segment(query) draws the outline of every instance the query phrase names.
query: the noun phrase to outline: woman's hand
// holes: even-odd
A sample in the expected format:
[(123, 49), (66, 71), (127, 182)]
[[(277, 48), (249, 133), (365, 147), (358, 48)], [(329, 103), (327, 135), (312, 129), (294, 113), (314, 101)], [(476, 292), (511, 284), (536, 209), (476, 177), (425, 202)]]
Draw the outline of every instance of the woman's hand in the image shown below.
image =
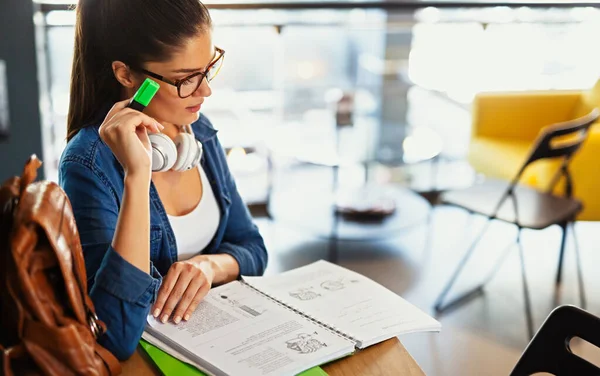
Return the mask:
[(99, 132), (101, 139), (107, 144), (122, 166), (124, 168), (126, 175), (139, 175), (139, 173), (147, 174), (149, 179), (151, 175), (152, 153), (148, 132), (154, 133), (158, 133), (165, 128), (154, 119), (140, 112), (127, 107), (131, 100), (124, 100), (115, 104), (109, 112), (100, 127)]
[(185, 261), (177, 262), (172, 265), (163, 281), (155, 304), (152, 311), (154, 317), (159, 318), (161, 322), (165, 323), (171, 316), (176, 324), (180, 322), (182, 318), (187, 321), (195, 310), (200, 302), (206, 295), (209, 291), (212, 285), (215, 274), (211, 262), (201, 256)]

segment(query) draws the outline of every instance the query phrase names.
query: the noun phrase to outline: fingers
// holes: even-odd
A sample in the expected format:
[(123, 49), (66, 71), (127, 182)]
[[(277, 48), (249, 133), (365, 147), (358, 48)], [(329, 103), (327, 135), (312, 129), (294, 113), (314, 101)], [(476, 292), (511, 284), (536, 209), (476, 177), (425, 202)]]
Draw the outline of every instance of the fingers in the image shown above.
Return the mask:
[(105, 131), (112, 130), (115, 128), (128, 132), (140, 126), (146, 127), (150, 132), (159, 133), (164, 127), (153, 118), (143, 113), (127, 107), (130, 101), (128, 98), (127, 100), (116, 102), (108, 113), (103, 124)]
[(151, 149), (151, 142), (148, 133), (143, 128), (139, 128), (136, 131), (138, 137), (146, 149), (149, 150)]
[[(200, 290), (204, 289), (204, 286), (208, 286), (208, 282), (205, 276), (200, 272), (191, 279), (190, 283), (175, 310), (173, 314), (174, 321), (176, 324), (180, 322), (182, 318), (187, 321), (190, 315), (194, 310), (205, 294), (199, 295)], [(192, 308), (192, 302), (194, 305)], [(207, 287), (206, 291), (208, 291)]]
[(142, 126), (146, 128), (151, 132), (155, 133), (159, 133), (165, 127), (160, 124), (153, 118), (147, 115), (135, 110), (129, 108), (125, 108), (113, 117), (113, 120), (118, 120), (112, 123), (124, 125), (119, 128), (125, 131), (131, 131), (138, 127)]
[(174, 322), (177, 324), (183, 319), (187, 321), (195, 310), (201, 301), (210, 290), (211, 284), (201, 268), (197, 267), (195, 264), (182, 262), (173, 264), (162, 284), (152, 311), (154, 317), (165, 323), (172, 317)]
[(195, 311), (199, 304), (202, 300), (208, 293), (210, 291), (210, 287), (211, 287), (208, 283), (204, 283), (196, 293), (196, 295), (192, 298), (191, 302), (183, 316), (184, 320), (187, 321), (189, 320), (193, 312)]
[(165, 303), (161, 313), (160, 318), (161, 322), (165, 323), (172, 315), (173, 311), (178, 304), (181, 298), (184, 294), (187, 289), (189, 284), (192, 279), (192, 275), (188, 273), (182, 272), (179, 277), (175, 285)]
[(109, 140), (113, 141), (127, 137), (129, 133), (134, 133), (141, 127), (151, 133), (159, 133), (164, 127), (157, 122), (153, 118), (134, 110), (126, 108), (112, 117), (107, 123), (103, 123), (99, 130), (101, 138), (105, 141)]
[(158, 294), (157, 299), (154, 305), (153, 310), (153, 316), (158, 319), (161, 314), (163, 309), (166, 302), (177, 282), (179, 278), (181, 271), (182, 270), (175, 266), (179, 264), (174, 264), (169, 271), (163, 281)]

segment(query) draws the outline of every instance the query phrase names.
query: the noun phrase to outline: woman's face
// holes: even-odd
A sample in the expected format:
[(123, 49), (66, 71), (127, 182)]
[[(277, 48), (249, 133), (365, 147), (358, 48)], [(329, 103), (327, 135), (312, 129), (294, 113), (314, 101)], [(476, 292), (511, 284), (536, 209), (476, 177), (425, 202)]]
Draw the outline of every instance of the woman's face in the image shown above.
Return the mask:
[[(201, 84), (193, 94), (186, 98), (180, 98), (176, 87), (167, 83), (154, 79), (161, 87), (147, 108), (145, 112), (159, 121), (180, 125), (185, 125), (193, 123), (198, 119), (200, 110), (205, 98), (211, 96), (211, 90), (207, 80), (203, 79)], [(215, 51), (210, 30), (207, 30), (187, 40), (185, 44), (171, 56), (170, 60), (163, 62), (148, 62), (144, 68), (148, 71), (160, 75), (169, 80), (174, 81), (182, 79), (194, 73), (203, 71), (215, 58)], [(139, 85), (147, 76), (142, 76)]]

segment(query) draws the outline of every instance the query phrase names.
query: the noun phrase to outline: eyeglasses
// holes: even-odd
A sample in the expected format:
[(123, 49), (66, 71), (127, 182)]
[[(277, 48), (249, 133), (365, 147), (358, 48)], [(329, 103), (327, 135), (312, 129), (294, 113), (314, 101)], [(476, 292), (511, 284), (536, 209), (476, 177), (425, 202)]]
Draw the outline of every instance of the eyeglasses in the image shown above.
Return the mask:
[(151, 77), (176, 87), (180, 98), (187, 98), (197, 91), (205, 77), (209, 83), (217, 76), (223, 64), (225, 53), (223, 49), (215, 46), (216, 52), (216, 57), (202, 71), (194, 73), (184, 78), (176, 80), (171, 80), (145, 69), (138, 69), (142, 72)]

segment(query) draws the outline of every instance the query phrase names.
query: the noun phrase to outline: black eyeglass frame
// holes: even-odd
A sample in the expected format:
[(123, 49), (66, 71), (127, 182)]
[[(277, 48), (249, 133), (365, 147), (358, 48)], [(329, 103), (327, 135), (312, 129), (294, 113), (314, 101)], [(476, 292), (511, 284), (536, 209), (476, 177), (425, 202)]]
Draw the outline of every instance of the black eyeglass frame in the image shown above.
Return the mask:
[[(208, 82), (212, 81), (212, 78), (208, 80), (207, 75), (211, 68), (216, 65), (219, 61), (223, 60), (225, 55), (225, 50), (215, 46), (216, 51), (219, 55), (201, 71), (192, 74), (181, 79), (175, 80), (171, 80), (163, 76), (153, 72), (147, 70), (142, 68), (135, 69), (151, 77), (176, 87), (177, 88), (178, 96), (183, 99), (188, 97), (198, 90), (204, 79), (206, 78)], [(181, 87), (184, 82), (194, 78), (198, 76), (202, 76), (200, 80), (198, 81), (198, 85), (193, 89), (189, 95), (183, 96), (181, 94)]]

